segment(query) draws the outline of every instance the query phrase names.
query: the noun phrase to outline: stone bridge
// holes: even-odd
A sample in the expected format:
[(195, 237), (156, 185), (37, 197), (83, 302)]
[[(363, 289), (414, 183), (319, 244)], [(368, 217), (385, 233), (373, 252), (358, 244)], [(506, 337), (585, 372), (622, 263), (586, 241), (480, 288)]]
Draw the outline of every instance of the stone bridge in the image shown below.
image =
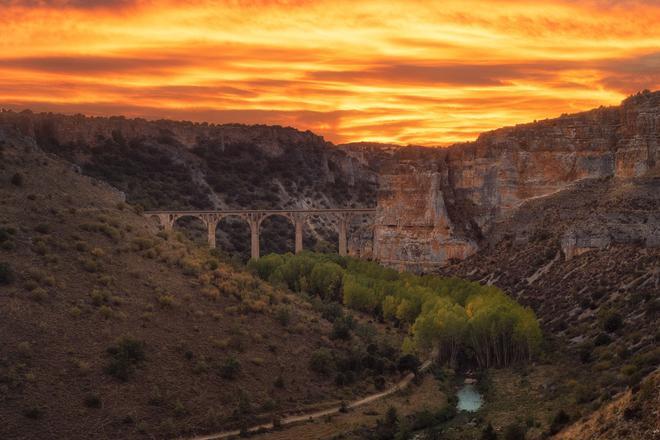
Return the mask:
[(345, 209), (303, 209), (281, 210), (224, 210), (202, 211), (147, 211), (143, 214), (150, 218), (157, 218), (163, 228), (167, 231), (171, 231), (176, 221), (184, 217), (194, 217), (199, 219), (207, 226), (209, 247), (216, 248), (216, 231), (217, 225), (223, 218), (232, 217), (240, 218), (247, 222), (251, 231), (251, 257), (255, 259), (260, 257), (259, 240), (261, 223), (267, 218), (273, 216), (280, 216), (289, 219), (295, 228), (295, 253), (301, 252), (303, 248), (303, 226), (308, 217), (313, 216), (325, 215), (335, 217), (338, 223), (339, 255), (347, 255), (348, 227), (352, 218), (361, 215), (376, 215), (376, 208), (349, 208)]

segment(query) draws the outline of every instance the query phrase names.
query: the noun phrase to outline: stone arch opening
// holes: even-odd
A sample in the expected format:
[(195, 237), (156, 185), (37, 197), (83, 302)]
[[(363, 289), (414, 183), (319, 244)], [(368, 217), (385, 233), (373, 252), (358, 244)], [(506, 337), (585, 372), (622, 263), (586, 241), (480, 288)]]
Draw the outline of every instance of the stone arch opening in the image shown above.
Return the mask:
[(146, 217), (149, 224), (154, 227), (158, 230), (166, 230), (167, 228), (167, 216), (162, 216), (154, 214), (150, 215), (147, 215)]
[(260, 250), (262, 256), (271, 253), (283, 254), (288, 252), (295, 253), (295, 225), (293, 220), (287, 215), (274, 213), (275, 214), (268, 214), (261, 220), (260, 231)]
[(338, 235), (337, 222), (334, 216), (321, 214), (310, 214), (304, 224), (303, 233), (303, 239), (304, 249), (316, 252), (329, 253), (338, 253)]
[(208, 244), (208, 231), (206, 223), (199, 217), (194, 215), (183, 215), (175, 219), (172, 226), (174, 232), (180, 232), (187, 238), (196, 244), (207, 246)]
[(238, 259), (242, 262), (246, 262), (251, 257), (251, 230), (249, 222), (243, 216), (237, 215), (227, 215), (220, 218), (215, 229), (216, 239), (216, 244), (218, 251), (229, 256), (229, 257)]

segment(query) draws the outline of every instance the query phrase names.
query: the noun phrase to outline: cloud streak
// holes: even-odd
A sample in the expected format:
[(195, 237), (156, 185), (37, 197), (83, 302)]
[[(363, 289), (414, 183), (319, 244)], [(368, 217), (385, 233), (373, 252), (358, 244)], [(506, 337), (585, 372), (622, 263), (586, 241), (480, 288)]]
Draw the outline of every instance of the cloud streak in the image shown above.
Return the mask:
[(419, 0), (380, 2), (368, 0), (363, 2), (284, 0), (238, 1), (184, 0), (0, 0), (0, 24), (11, 37), (0, 40), (0, 106), (104, 115), (117, 114), (155, 118), (165, 117), (214, 122), (272, 123), (316, 131), (336, 142), (363, 140), (441, 145), (467, 140), (488, 129), (619, 102), (622, 98), (643, 88), (660, 89), (660, 5), (653, 1), (552, 0), (533, 5), (519, 0), (426, 2)]

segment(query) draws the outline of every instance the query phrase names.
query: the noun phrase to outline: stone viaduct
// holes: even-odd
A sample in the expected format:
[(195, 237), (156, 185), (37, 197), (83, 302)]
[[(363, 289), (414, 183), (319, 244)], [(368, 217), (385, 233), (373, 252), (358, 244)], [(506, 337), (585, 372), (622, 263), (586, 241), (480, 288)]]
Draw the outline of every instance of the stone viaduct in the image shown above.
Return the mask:
[(267, 218), (273, 216), (281, 216), (290, 220), (295, 229), (295, 253), (301, 252), (303, 248), (303, 226), (307, 218), (311, 216), (326, 215), (335, 217), (338, 223), (339, 255), (347, 255), (348, 228), (351, 220), (354, 216), (365, 215), (375, 215), (377, 208), (348, 208), (346, 209), (303, 209), (281, 210), (224, 210), (202, 211), (146, 211), (144, 215), (151, 218), (157, 218), (163, 228), (167, 231), (171, 231), (178, 219), (185, 217), (194, 217), (199, 219), (207, 226), (209, 247), (216, 248), (216, 229), (219, 222), (225, 217), (236, 217), (245, 220), (249, 225), (251, 232), (251, 257), (255, 259), (260, 257), (259, 240), (261, 223)]

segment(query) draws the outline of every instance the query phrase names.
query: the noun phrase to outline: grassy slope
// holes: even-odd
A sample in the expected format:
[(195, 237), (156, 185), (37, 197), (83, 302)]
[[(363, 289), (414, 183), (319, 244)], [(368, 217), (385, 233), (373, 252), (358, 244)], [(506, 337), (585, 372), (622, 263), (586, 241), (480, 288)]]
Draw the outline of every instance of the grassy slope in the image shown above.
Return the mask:
[[(216, 430), (231, 425), (241, 392), (248, 396), (253, 413), (283, 412), (323, 400), (345, 398), (351, 392), (336, 389), (331, 379), (312, 373), (308, 366), (312, 351), (326, 346), (342, 354), (365, 343), (355, 336), (351, 342), (335, 342), (327, 338), (332, 326), (300, 299), (222, 264), (215, 271), (208, 268), (209, 253), (175, 237), (156, 237), (156, 227), (121, 202), (119, 194), (104, 185), (77, 173), (67, 164), (28, 144), (4, 141), (1, 147), (0, 176), (0, 227), (9, 232), (0, 249), (0, 262), (9, 262), (16, 277), (13, 282), (0, 288), (0, 438), (133, 438), (147, 434), (159, 437)], [(144, 342), (146, 359), (126, 383), (103, 372), (111, 357), (106, 350), (124, 335)], [(243, 368), (235, 380), (223, 379), (217, 371), (229, 357), (235, 357)], [(283, 306), (290, 312), (291, 322), (284, 327), (275, 317)], [(100, 408), (91, 408), (83, 402), (92, 395), (100, 399)], [(11, 177), (17, 172), (25, 177), (21, 187), (10, 183)], [(374, 389), (367, 383), (352, 387), (360, 392)], [(283, 376), (284, 389), (273, 386), (277, 376)]]

